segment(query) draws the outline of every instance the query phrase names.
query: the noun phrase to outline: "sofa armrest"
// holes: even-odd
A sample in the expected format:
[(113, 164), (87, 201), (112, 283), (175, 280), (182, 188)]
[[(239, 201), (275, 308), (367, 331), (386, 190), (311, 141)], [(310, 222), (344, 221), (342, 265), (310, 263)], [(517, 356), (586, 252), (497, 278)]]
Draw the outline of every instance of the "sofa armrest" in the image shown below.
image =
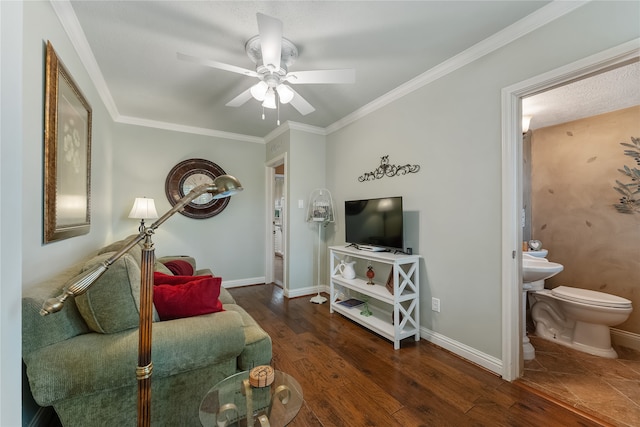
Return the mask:
[[(135, 385), (136, 381), (135, 369), (137, 365), (138, 329), (131, 329), (120, 333), (110, 334), (89, 333), (44, 347), (24, 356), (29, 381), (34, 398), (40, 406), (49, 406), (58, 401), (75, 396), (95, 393), (103, 390)], [(152, 355), (153, 369), (152, 378), (161, 378), (196, 369), (236, 357), (243, 351), (245, 343), (244, 326), (241, 315), (232, 310), (205, 315), (154, 323), (152, 330)]]

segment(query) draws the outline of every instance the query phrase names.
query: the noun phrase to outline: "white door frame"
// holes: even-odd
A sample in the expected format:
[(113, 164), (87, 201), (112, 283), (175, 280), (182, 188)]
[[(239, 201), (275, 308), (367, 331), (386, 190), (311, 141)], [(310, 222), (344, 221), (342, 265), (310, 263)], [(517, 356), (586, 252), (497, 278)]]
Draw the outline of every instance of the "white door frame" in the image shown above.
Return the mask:
[(503, 368), (502, 377), (510, 382), (521, 376), (523, 365), (521, 350), (521, 310), (525, 309), (521, 303), (521, 268), (522, 232), (520, 218), (522, 207), (522, 153), (521, 104), (522, 98), (556, 87), (601, 71), (607, 68), (617, 66), (640, 56), (640, 39), (636, 39), (623, 44), (505, 88), (502, 91), (502, 277), (502, 354)]
[(266, 283), (270, 283), (274, 282), (274, 259), (275, 249), (273, 235), (273, 223), (275, 219), (273, 201), (275, 189), (275, 167), (284, 164), (285, 183), (283, 186), (283, 194), (284, 200), (282, 208), (281, 220), (282, 240), (283, 266), (283, 274), (282, 283), (284, 295), (288, 297), (288, 254), (287, 250), (288, 222), (288, 212), (287, 208), (288, 204), (287, 188), (288, 174), (287, 155), (285, 153), (265, 163), (266, 209), (267, 215), (265, 215), (266, 223), (265, 279)]

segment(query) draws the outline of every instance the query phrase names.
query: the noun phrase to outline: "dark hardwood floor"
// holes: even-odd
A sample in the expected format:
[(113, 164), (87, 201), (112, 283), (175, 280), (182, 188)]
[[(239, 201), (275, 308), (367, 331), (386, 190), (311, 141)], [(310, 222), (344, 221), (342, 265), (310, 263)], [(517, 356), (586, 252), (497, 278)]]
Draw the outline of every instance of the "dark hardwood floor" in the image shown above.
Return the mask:
[(493, 426), (595, 426), (606, 425), (576, 412), (556, 401), (546, 399), (530, 389), (507, 381), (424, 340), (416, 342), (411, 338), (403, 341), (400, 350), (393, 350), (393, 344), (336, 313), (330, 315), (328, 304), (317, 305), (309, 302), (309, 297), (285, 299), (281, 289), (273, 284), (229, 289), (236, 301), (250, 313), (270, 335), (273, 341), (273, 366), (294, 376), (303, 387), (304, 405), (290, 426), (386, 426)]

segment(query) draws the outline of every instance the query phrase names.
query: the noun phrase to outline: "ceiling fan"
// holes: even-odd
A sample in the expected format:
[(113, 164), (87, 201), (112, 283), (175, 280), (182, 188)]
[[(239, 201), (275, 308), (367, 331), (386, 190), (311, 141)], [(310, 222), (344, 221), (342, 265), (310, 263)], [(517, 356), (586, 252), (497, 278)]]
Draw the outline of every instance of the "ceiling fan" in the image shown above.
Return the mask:
[(288, 67), (292, 65), (298, 57), (298, 50), (292, 42), (282, 36), (284, 26), (280, 20), (257, 12), (259, 35), (250, 38), (245, 45), (245, 50), (250, 59), (256, 64), (255, 71), (248, 69), (207, 59), (197, 57), (178, 52), (177, 57), (182, 60), (188, 61), (223, 70), (258, 78), (260, 81), (238, 95), (225, 105), (237, 108), (253, 98), (261, 102), (264, 108), (278, 109), (279, 104), (290, 103), (300, 114), (305, 115), (315, 111), (314, 107), (287, 84), (347, 84), (355, 82), (355, 69), (320, 70), (289, 72)]

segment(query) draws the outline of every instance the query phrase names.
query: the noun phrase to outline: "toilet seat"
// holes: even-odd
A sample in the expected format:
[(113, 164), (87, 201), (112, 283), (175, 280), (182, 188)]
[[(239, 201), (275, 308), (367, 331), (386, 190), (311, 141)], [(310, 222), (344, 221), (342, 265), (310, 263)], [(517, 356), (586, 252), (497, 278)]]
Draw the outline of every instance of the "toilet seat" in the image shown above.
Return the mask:
[(591, 290), (576, 288), (565, 286), (559, 286), (551, 290), (552, 295), (565, 300), (596, 306), (614, 308), (632, 308), (632, 303), (631, 301), (621, 297), (605, 293)]

